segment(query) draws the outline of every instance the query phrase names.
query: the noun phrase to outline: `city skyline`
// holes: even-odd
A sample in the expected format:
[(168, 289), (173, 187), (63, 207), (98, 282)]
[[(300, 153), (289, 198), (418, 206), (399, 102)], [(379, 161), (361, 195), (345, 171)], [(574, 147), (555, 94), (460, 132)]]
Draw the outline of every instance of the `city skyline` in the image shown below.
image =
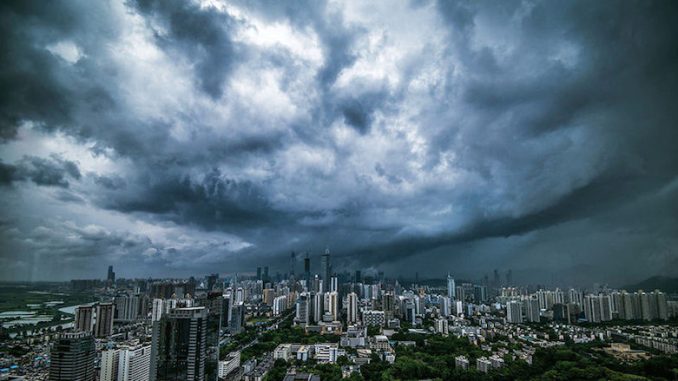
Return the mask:
[[(0, 40), (4, 48), (0, 62), (0, 281), (60, 281), (103, 278), (114, 279), (183, 277), (255, 271), (258, 266), (306, 277), (306, 255), (310, 252), (310, 272), (327, 279), (331, 272), (385, 273), (393, 277), (480, 279), (498, 269), (520, 282), (581, 285), (601, 282), (616, 286), (635, 283), (656, 275), (678, 277), (678, 111), (674, 105), (678, 87), (676, 4), (669, 2), (463, 2), (439, 1), (355, 2), (351, 1), (295, 2), (113, 0), (102, 2), (7, 2), (0, 5)], [(321, 258), (329, 248), (331, 264)]]

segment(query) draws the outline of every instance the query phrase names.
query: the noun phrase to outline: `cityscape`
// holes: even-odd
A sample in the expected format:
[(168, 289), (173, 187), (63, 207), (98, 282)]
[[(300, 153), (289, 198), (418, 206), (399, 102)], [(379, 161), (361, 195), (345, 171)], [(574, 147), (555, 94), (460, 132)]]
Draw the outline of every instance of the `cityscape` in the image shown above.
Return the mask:
[[(26, 305), (31, 310), (1, 312), (0, 374), (2, 379), (131, 381), (152, 380), (261, 380), (514, 379), (550, 375), (548, 379), (673, 379), (678, 361), (678, 293), (666, 293), (660, 290), (624, 290), (596, 284), (589, 288), (545, 288), (512, 284), (511, 270), (494, 273), (475, 282), (456, 279), (451, 273), (444, 279), (409, 280), (389, 278), (385, 273), (334, 272), (329, 249), (319, 256), (305, 255), (300, 262), (292, 251), (289, 268), (272, 276), (268, 265), (247, 273), (222, 276), (218, 273), (184, 279), (121, 279), (110, 265), (105, 279), (80, 279), (48, 286), (51, 291), (31, 291), (51, 299), (77, 295), (88, 303), (66, 306), (63, 300)], [(311, 272), (311, 261), (319, 261), (319, 272)]]
[(0, 5), (0, 381), (564, 381), (569, 380), (678, 381), (678, 0), (1, 0)]

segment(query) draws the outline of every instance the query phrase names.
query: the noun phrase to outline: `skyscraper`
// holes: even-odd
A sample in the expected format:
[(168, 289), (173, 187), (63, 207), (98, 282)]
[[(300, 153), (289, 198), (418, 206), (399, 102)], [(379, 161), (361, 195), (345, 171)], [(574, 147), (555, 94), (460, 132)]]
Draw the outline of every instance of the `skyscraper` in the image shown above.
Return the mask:
[(451, 313), (451, 299), (448, 297), (441, 297), (440, 300), (440, 314), (444, 317), (448, 317)]
[(308, 284), (309, 281), (310, 283), (310, 260), (308, 252), (307, 251), (306, 256), (304, 259), (304, 276)]
[(448, 272), (447, 281), (447, 287), (448, 295), (447, 295), (450, 299), (454, 300), (456, 296), (456, 291), (455, 282), (451, 275)]
[(75, 322), (74, 320), (75, 331), (91, 333), (92, 331), (94, 316), (94, 305), (82, 305), (75, 308), (75, 314)]
[(216, 284), (218, 280), (218, 274), (211, 274), (207, 276), (207, 290), (210, 291), (213, 289)]
[(289, 274), (290, 276), (294, 276), (295, 275), (296, 259), (296, 253), (293, 251), (292, 250), (290, 257), (290, 265)]
[(207, 317), (207, 311), (205, 307), (192, 307), (190, 308), (177, 308), (162, 316), (160, 321), (154, 323), (151, 362), (150, 381), (205, 381)]
[(98, 303), (95, 308), (96, 314), (94, 328), (94, 335), (99, 338), (106, 337), (110, 336), (112, 334), (114, 317), (115, 307), (113, 303)]
[(111, 285), (115, 283), (115, 273), (113, 270), (113, 266), (109, 265), (107, 275), (107, 281), (109, 285)]
[(243, 331), (245, 323), (245, 308), (244, 303), (240, 302), (234, 302), (231, 308), (231, 313), (229, 325), (229, 330), (231, 334), (237, 334)]
[(335, 292), (330, 292), (328, 295), (328, 312), (330, 316), (331, 316), (333, 321), (337, 321), (338, 320), (339, 312), (339, 305), (338, 294), (335, 290)]
[(148, 346), (142, 346), (127, 348), (120, 350), (118, 368), (118, 377), (117, 381), (144, 381), (149, 380), (152, 348)]
[(538, 299), (534, 298), (531, 298), (525, 301), (526, 305), (526, 317), (528, 322), (540, 322), (540, 304)]
[(358, 322), (358, 297), (356, 293), (352, 292), (347, 295), (348, 302), (347, 305), (347, 322), (350, 324)]
[(90, 333), (86, 332), (62, 333), (53, 346), (50, 352), (50, 360), (49, 381), (93, 381), (95, 378), (94, 366), (95, 356), (95, 347), (94, 340)]
[(384, 312), (385, 320), (388, 321), (394, 318), (395, 312), (395, 295), (391, 292), (387, 292), (382, 295), (382, 309)]
[(103, 350), (101, 353), (100, 374), (99, 381), (118, 381), (118, 373), (120, 349), (110, 349), (108, 350)]
[(295, 322), (299, 324), (309, 324), (309, 315), (310, 309), (309, 302), (307, 294), (303, 293), (299, 297), (296, 303), (296, 309)]
[(316, 323), (320, 322), (324, 313), (324, 296), (322, 292), (319, 292), (315, 294), (313, 304), (314, 302), (313, 313), (313, 321)]
[(507, 321), (510, 323), (522, 323), (522, 303), (519, 301), (509, 301), (507, 304)]
[(321, 277), (325, 284), (329, 284), (331, 272), (330, 251), (327, 248), (325, 252), (321, 257), (321, 268), (320, 273)]

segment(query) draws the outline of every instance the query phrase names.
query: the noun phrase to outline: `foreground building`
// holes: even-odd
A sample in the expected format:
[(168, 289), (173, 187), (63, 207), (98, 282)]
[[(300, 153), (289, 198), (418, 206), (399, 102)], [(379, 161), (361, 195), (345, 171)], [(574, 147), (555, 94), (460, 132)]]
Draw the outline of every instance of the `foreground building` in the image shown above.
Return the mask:
[(85, 332), (63, 333), (52, 348), (50, 354), (51, 360), (49, 374), (49, 381), (93, 381), (95, 378), (94, 366), (95, 356), (95, 349), (94, 340), (90, 333)]
[(205, 380), (207, 320), (207, 309), (203, 307), (192, 307), (188, 308), (178, 308), (161, 317), (160, 321), (154, 323), (151, 365), (151, 381), (201, 381)]

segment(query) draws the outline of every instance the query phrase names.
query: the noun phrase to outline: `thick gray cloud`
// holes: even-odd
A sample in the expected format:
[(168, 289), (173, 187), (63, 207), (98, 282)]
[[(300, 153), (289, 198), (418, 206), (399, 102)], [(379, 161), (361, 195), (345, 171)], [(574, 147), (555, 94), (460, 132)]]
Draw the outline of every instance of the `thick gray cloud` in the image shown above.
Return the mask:
[[(318, 252), (331, 247), (339, 270), (370, 266), (394, 274), (439, 276), (451, 271), (469, 279), (510, 267), (523, 281), (606, 282), (620, 283), (676, 269), (678, 140), (675, 94), (678, 89), (677, 6), (669, 2), (432, 2), (281, 2), (111, 1), (103, 2), (4, 2), (0, 7), (0, 179), (1, 278), (14, 279), (56, 279), (96, 276), (111, 262), (122, 276), (153, 276), (245, 271), (266, 263), (285, 271), (286, 255), (290, 250)], [(645, 266), (623, 270), (641, 257)]]

